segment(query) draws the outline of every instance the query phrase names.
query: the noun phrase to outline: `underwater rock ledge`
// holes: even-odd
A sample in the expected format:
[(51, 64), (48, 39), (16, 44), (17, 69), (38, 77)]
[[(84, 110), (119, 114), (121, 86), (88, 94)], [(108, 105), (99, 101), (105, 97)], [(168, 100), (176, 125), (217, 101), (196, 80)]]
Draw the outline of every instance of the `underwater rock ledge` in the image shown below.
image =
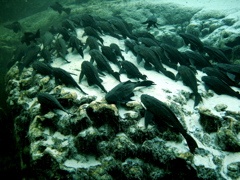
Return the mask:
[[(6, 90), (8, 94), (7, 102), (16, 116), (14, 120), (15, 134), (23, 172), (30, 173), (25, 177), (39, 177), (47, 179), (159, 179), (163, 178), (174, 179), (235, 179), (239, 177), (239, 161), (232, 162), (231, 160), (240, 156), (239, 129), (240, 131), (239, 112), (230, 111), (225, 105), (219, 105), (214, 109), (224, 115), (219, 116), (207, 108), (199, 108), (195, 110), (199, 115), (199, 127), (192, 133), (200, 146), (194, 154), (190, 152), (183, 137), (178, 132), (172, 132), (167, 126), (160, 130), (153, 125), (144, 128), (143, 118), (144, 109), (139, 101), (131, 101), (123, 107), (107, 103), (104, 99), (98, 100), (96, 96), (78, 94), (61, 85), (57, 85), (51, 77), (39, 74), (33, 75), (33, 67), (25, 68), (20, 77), (18, 68), (15, 63), (6, 75)], [(185, 31), (200, 35), (207, 43), (211, 43), (208, 37), (216, 44), (220, 46), (222, 42), (213, 41), (219, 34), (228, 33), (230, 37), (233, 32), (220, 32), (219, 27), (224, 26), (231, 26), (234, 19), (213, 14), (213, 18), (211, 26), (206, 13), (198, 14), (199, 9), (192, 9), (191, 14), (181, 21), (190, 21)], [(195, 112), (189, 112), (183, 107), (190, 98), (189, 92), (183, 91), (181, 93), (168, 96), (169, 100), (169, 106), (179, 118), (185, 129), (188, 129), (184, 117)], [(64, 107), (66, 112), (59, 110), (43, 111), (37, 99), (38, 92), (46, 92), (54, 95)], [(167, 35), (172, 38), (177, 36), (169, 31), (163, 36), (159, 35), (159, 39), (167, 41)], [(162, 9), (169, 7), (167, 15), (177, 6), (169, 6), (165, 4)], [(211, 98), (211, 93), (203, 93), (204, 98)], [(156, 12), (156, 6), (149, 6), (147, 12), (150, 13), (152, 7)], [(170, 23), (175, 23), (177, 17), (173, 16)], [(225, 19), (219, 24), (217, 20), (219, 17)], [(202, 20), (207, 23), (200, 27)], [(177, 45), (182, 45), (179, 37)], [(169, 28), (165, 21), (163, 27)], [(187, 9), (178, 8), (180, 12)], [(172, 94), (168, 88), (166, 93)], [(127, 17), (136, 23), (133, 18)], [(137, 9), (143, 4), (139, 3)]]

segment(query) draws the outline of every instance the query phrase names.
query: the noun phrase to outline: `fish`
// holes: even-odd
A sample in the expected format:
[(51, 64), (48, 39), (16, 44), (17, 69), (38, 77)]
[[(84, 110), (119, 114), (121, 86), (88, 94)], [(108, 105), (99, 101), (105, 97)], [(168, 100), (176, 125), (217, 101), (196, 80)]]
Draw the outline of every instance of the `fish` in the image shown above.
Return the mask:
[(197, 37), (191, 34), (187, 33), (179, 33), (179, 34), (183, 39), (185, 44), (188, 45), (190, 44), (190, 49), (194, 51), (198, 50), (199, 52), (203, 52), (204, 48), (204, 46), (201, 40)]
[(13, 30), (14, 33), (18, 33), (18, 32), (22, 31), (22, 27), (20, 23), (18, 21), (14, 21), (16, 22), (12, 22), (11, 24), (7, 24), (3, 26), (8, 29)]
[(134, 64), (129, 61), (125, 60), (126, 61), (122, 61), (121, 64), (122, 68), (120, 69), (120, 73), (126, 72), (124, 73), (126, 73), (128, 78), (135, 78), (139, 79), (146, 80), (147, 76), (142, 74), (139, 70)]
[(166, 104), (154, 97), (146, 94), (142, 94), (140, 98), (142, 103), (146, 110), (145, 111), (145, 126), (149, 125), (147, 124), (152, 120), (153, 116), (155, 120), (154, 124), (155, 123), (159, 129), (160, 127), (162, 122), (172, 129), (173, 130), (182, 134), (186, 141), (191, 153), (194, 153), (195, 149), (199, 147), (198, 146), (195, 140), (189, 135), (180, 122), (176, 116), (172, 111)]
[(110, 47), (115, 54), (117, 56), (121, 57), (122, 60), (125, 60), (124, 56), (122, 55), (121, 51), (124, 51), (122, 50), (121, 50), (119, 46), (117, 44), (113, 43), (112, 44), (111, 42)]
[(236, 98), (240, 99), (240, 95), (239, 92), (234, 91), (230, 86), (223, 81), (218, 78), (214, 76), (204, 76), (203, 75), (202, 80), (205, 84), (205, 86), (208, 90), (208, 88), (214, 91), (216, 94), (221, 95), (223, 94), (228, 95), (234, 97), (238, 97)]
[(125, 47), (125, 51), (127, 54), (129, 50), (136, 56), (137, 56), (137, 52), (135, 52), (134, 48), (137, 44), (138, 45), (136, 41), (127, 39), (124, 41)]
[(79, 78), (79, 84), (84, 76), (85, 75), (87, 79), (88, 85), (91, 86), (95, 84), (101, 88), (106, 94), (107, 92), (107, 91), (103, 85), (101, 83), (104, 81), (99, 77), (97, 69), (88, 61), (83, 61), (81, 65), (81, 72)]
[(47, 75), (51, 76), (52, 74), (52, 67), (49, 65), (40, 61), (36, 61), (32, 63), (32, 66), (34, 70), (38, 73), (42, 74), (43, 75)]
[(47, 48), (43, 48), (40, 53), (40, 55), (48, 65), (49, 64), (52, 62), (52, 57), (51, 53)]
[(147, 87), (155, 84), (154, 82), (149, 80), (137, 82), (133, 82), (129, 80), (125, 82), (122, 82), (117, 85), (113, 88), (105, 95), (105, 99), (109, 104), (126, 103), (129, 101), (131, 101), (131, 97), (134, 96), (133, 90), (137, 87), (141, 86), (145, 86)]
[(190, 64), (194, 67), (199, 70), (201, 70), (205, 67), (211, 67), (212, 65), (207, 58), (206, 58), (201, 54), (197, 52), (189, 51), (185, 51), (184, 53), (189, 59)]
[(78, 88), (83, 94), (87, 95), (87, 93), (82, 90), (82, 89), (72, 77), (70, 74), (71, 73), (69, 73), (63, 69), (59, 68), (53, 68), (53, 74), (55, 78), (55, 79), (57, 82), (60, 81), (67, 86), (70, 86)]
[(40, 103), (42, 110), (49, 110), (58, 109), (63, 111), (69, 114), (73, 114), (71, 113), (66, 110), (65, 109), (56, 98), (52, 95), (48, 93), (43, 92), (39, 92), (41, 93), (38, 93), (37, 98), (39, 103)]
[(154, 66), (154, 69), (158, 72), (164, 73), (163, 74), (171, 79), (175, 80), (175, 75), (171, 72), (166, 70), (163, 66), (161, 62), (156, 55), (150, 48), (146, 47), (143, 45), (137, 45), (133, 47), (136, 53), (137, 51), (138, 56), (137, 57), (138, 64), (143, 58), (145, 61), (144, 68), (148, 70), (151, 70)]
[(36, 45), (33, 44), (33, 45), (28, 46), (28, 47), (25, 54), (22, 59), (22, 60), (18, 62), (19, 75), (21, 75), (22, 72), (25, 67), (27, 67), (37, 59), (38, 54), (40, 51), (40, 47)]
[(140, 42), (146, 46), (147, 47), (156, 46), (160, 46), (160, 43), (155, 39), (144, 37), (139, 37), (138, 40), (138, 42)]
[(43, 45), (43, 48), (52, 48), (51, 45), (52, 47), (52, 43), (54, 39), (54, 37), (52, 33), (48, 31), (47, 31), (40, 37), (40, 41)]
[(111, 67), (109, 63), (108, 62), (107, 58), (98, 50), (92, 49), (89, 53), (91, 57), (90, 61), (92, 64), (95, 60), (96, 61), (97, 67), (100, 71), (106, 71), (110, 74), (116, 79), (119, 81), (120, 81), (120, 77), (118, 72), (114, 72)]
[(214, 76), (218, 78), (219, 79), (220, 79), (226, 83), (230, 86), (234, 86), (240, 88), (240, 85), (236, 83), (236, 82), (229, 78), (227, 74), (217, 68), (213, 67), (206, 67), (202, 69), (202, 72), (206, 73), (209, 76)]
[(71, 62), (66, 59), (67, 52), (68, 54), (66, 43), (64, 39), (62, 38), (58, 38), (55, 42), (55, 48), (57, 52), (58, 56), (59, 56), (63, 59), (68, 63), (69, 63)]
[(107, 34), (118, 39), (122, 39), (121, 36), (120, 36), (116, 33), (114, 32), (114, 28), (112, 26), (110, 22), (101, 20), (102, 21), (97, 21), (97, 24), (104, 34)]
[(184, 84), (190, 88), (193, 92), (194, 97), (195, 95), (194, 107), (198, 105), (202, 100), (202, 98), (200, 94), (198, 92), (197, 83), (197, 79), (194, 73), (189, 67), (182, 65), (178, 67), (178, 73), (176, 77), (177, 80), (180, 76)]
[(7, 67), (9, 70), (17, 61), (20, 62), (25, 55), (28, 49), (28, 46), (25, 44), (21, 44), (17, 46), (13, 53), (13, 55), (12, 59), (8, 62)]
[(72, 21), (68, 19), (67, 19), (63, 21), (62, 22), (62, 27), (65, 27), (66, 29), (71, 31), (72, 32), (76, 33), (76, 26), (73, 21)]
[[(221, 63), (217, 63), (215, 66), (227, 73), (228, 76), (232, 78), (230, 79), (235, 79), (233, 80), (239, 83), (240, 79), (240, 65), (238, 64), (231, 64)], [(231, 76), (233, 75), (234, 77)]]
[(92, 36), (99, 40), (103, 45), (104, 41), (99, 35), (95, 29), (89, 26), (88, 26), (84, 28), (84, 34), (81, 36), (89, 35), (87, 36)]
[(50, 8), (51, 8), (55, 11), (57, 11), (60, 15), (63, 11), (64, 12), (69, 15), (71, 13), (71, 9), (70, 8), (66, 8), (62, 6), (59, 2), (56, 2), (52, 4), (51, 3)]
[(83, 44), (80, 39), (79, 39), (74, 35), (72, 35), (69, 40), (69, 46), (67, 46), (72, 48), (72, 53), (76, 48), (76, 50), (83, 59), (84, 57), (83, 48)]
[(128, 24), (123, 20), (119, 18), (115, 17), (113, 19), (112, 17), (109, 21), (120, 33), (123, 37), (125, 40), (128, 37), (129, 38), (137, 41), (137, 39), (134, 35), (133, 36)]
[(83, 49), (86, 49), (87, 46), (89, 46), (90, 50), (97, 49), (95, 50), (99, 50), (99, 44), (96, 38), (92, 36), (88, 36), (86, 40), (85, 45), (84, 44)]
[(230, 61), (229, 60), (222, 51), (217, 48), (209, 46), (204, 46), (204, 50), (210, 57), (211, 58), (215, 61), (221, 63), (231, 64), (230, 63)]
[(98, 23), (92, 15), (87, 14), (83, 14), (80, 18), (80, 23), (82, 27), (89, 27), (89, 26), (96, 30), (100, 33), (102, 34), (101, 28), (99, 27)]
[(170, 45), (164, 44), (162, 42), (161, 47), (163, 50), (165, 56), (171, 64), (172, 63), (177, 64), (179, 63), (181, 65), (185, 65), (187, 66), (191, 63), (187, 60), (189, 59), (184, 58), (183, 54), (179, 51), (178, 50), (178, 49)]
[(111, 47), (107, 46), (103, 46), (101, 47), (102, 53), (102, 54), (111, 62), (115, 64), (120, 68), (120, 64), (115, 53), (113, 51)]
[(26, 43), (26, 45), (30, 45), (32, 41), (33, 42), (36, 43), (38, 38), (40, 38), (40, 29), (38, 29), (35, 33), (31, 32), (24, 32), (24, 34), (21, 38), (21, 42), (22, 44)]
[(149, 28), (152, 27), (152, 26), (156, 28), (159, 28), (156, 26), (160, 24), (157, 23), (157, 17), (154, 15), (150, 16), (145, 22), (142, 22), (142, 24), (147, 24), (147, 29), (151, 29)]

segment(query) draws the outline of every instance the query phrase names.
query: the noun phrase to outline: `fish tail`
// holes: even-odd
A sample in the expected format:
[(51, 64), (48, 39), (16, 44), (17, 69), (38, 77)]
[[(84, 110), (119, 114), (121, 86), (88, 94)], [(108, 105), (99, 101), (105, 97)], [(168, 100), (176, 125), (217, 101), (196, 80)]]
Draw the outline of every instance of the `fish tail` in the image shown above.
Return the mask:
[(144, 81), (138, 82), (137, 86), (149, 86), (154, 85), (156, 84), (152, 81), (150, 80), (146, 80)]
[(98, 85), (106, 94), (107, 92), (107, 91), (101, 83), (99, 83)]
[(198, 105), (202, 100), (202, 98), (200, 94), (198, 92), (197, 94), (196, 92), (195, 97), (194, 107)]
[(165, 70), (161, 72), (163, 73), (163, 74), (169, 78), (173, 80), (176, 80), (176, 77), (175, 76), (172, 72)]
[(104, 43), (104, 40), (100, 37), (99, 39), (102, 44)]
[(19, 62), (17, 66), (18, 66), (19, 72), (19, 77), (22, 73), (24, 68), (24, 64), (21, 62)]
[(88, 95), (87, 93), (83, 91), (81, 87), (79, 85), (77, 86), (78, 88), (83, 94)]
[(121, 82), (120, 78), (120, 74), (117, 72), (113, 72), (112, 75), (120, 82)]
[(199, 147), (198, 146), (196, 142), (189, 134), (185, 133), (181, 134), (183, 135), (186, 140), (186, 141), (191, 153), (194, 153), (195, 149)]

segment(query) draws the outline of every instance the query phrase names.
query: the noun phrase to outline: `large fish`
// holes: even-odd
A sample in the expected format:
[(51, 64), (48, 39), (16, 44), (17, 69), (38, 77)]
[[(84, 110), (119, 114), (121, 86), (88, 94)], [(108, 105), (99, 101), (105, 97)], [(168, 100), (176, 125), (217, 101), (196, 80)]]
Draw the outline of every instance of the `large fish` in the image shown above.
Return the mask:
[(225, 63), (229, 64), (230, 62), (229, 60), (222, 51), (217, 48), (209, 46), (204, 46), (204, 51), (215, 61), (221, 63)]
[(117, 44), (113, 43), (111, 43), (110, 46), (112, 50), (115, 54), (116, 56), (120, 56), (122, 60), (125, 60), (124, 56), (122, 55), (121, 51), (124, 51), (122, 50), (121, 50), (119, 46)]
[(58, 55), (67, 62), (69, 63), (71, 62), (66, 59), (67, 52), (68, 54), (66, 43), (64, 39), (62, 38), (58, 38), (55, 43), (55, 48), (56, 50)]
[(127, 60), (121, 62), (122, 69), (121, 67), (120, 72), (121, 73), (125, 72), (126, 73), (128, 78), (135, 78), (139, 79), (146, 80), (147, 76), (142, 74), (139, 70), (134, 64), (129, 61), (125, 61)]
[(83, 45), (83, 49), (84, 49), (88, 48), (86, 47), (89, 46), (90, 50), (97, 49), (95, 50), (99, 50), (99, 45), (100, 45), (95, 37), (91, 36), (88, 36), (86, 40), (86, 42), (84, 46)]
[(152, 26), (156, 28), (158, 28), (157, 25), (158, 25), (157, 21), (157, 17), (154, 15), (150, 16), (145, 22), (142, 22), (142, 24), (147, 24), (147, 29), (148, 29)]
[(154, 82), (153, 82), (149, 80), (138, 82), (131, 82), (130, 80), (125, 82), (120, 83), (111, 90), (105, 95), (105, 98), (108, 103), (116, 104), (117, 103), (125, 103), (129, 101), (131, 101), (131, 97), (134, 96), (133, 90), (137, 87), (142, 86), (149, 86), (154, 85)]
[(68, 72), (60, 68), (53, 68), (53, 74), (55, 78), (56, 81), (60, 81), (67, 86), (70, 86), (78, 88), (83, 94), (87, 95), (87, 93), (82, 90), (82, 89), (72, 77)]
[(60, 15), (64, 10), (65, 13), (69, 15), (71, 11), (71, 9), (70, 8), (66, 8), (61, 5), (60, 3), (56, 2), (50, 5), (50, 6), (53, 10), (58, 12)]
[(203, 75), (202, 80), (205, 84), (207, 88), (209, 88), (215, 92), (215, 93), (219, 95), (224, 94), (231, 96), (236, 97), (239, 99), (240, 99), (240, 95), (239, 92), (234, 91), (230, 86), (223, 81), (214, 76), (204, 76)]
[(40, 38), (40, 30), (38, 29), (35, 33), (31, 32), (25, 32), (24, 34), (21, 38), (21, 43), (26, 43), (26, 45), (30, 45), (32, 42), (36, 43), (38, 38)]
[(72, 35), (69, 40), (69, 47), (73, 48), (72, 49), (72, 53), (75, 49), (79, 54), (79, 56), (80, 54), (82, 58), (84, 58), (83, 49), (83, 44), (80, 39), (79, 39), (74, 35)]
[(179, 35), (182, 37), (186, 45), (189, 45), (190, 43), (190, 47), (193, 51), (198, 50), (199, 52), (203, 52), (203, 46), (204, 46), (201, 40), (197, 37), (191, 34), (187, 33), (180, 33)]
[(85, 75), (87, 79), (88, 85), (90, 86), (95, 84), (100, 87), (103, 91), (107, 93), (107, 92), (103, 85), (101, 84), (103, 80), (98, 76), (98, 74), (97, 69), (92, 65), (93, 64), (87, 61), (83, 61), (81, 65), (81, 72), (79, 78), (79, 84), (84, 76)]
[(17, 33), (22, 30), (22, 28), (21, 24), (17, 21), (14, 22), (10, 24), (4, 25), (5, 28), (13, 30), (13, 32)]
[(115, 53), (113, 51), (111, 47), (107, 46), (103, 46), (102, 47), (101, 46), (102, 54), (110, 61), (115, 64), (120, 68), (120, 64)]
[(176, 77), (177, 80), (180, 76), (184, 84), (190, 88), (193, 92), (193, 94), (195, 97), (194, 107), (195, 106), (197, 106), (202, 100), (201, 96), (198, 92), (197, 84), (197, 80), (195, 75), (194, 72), (188, 67), (183, 65), (178, 67), (178, 73)]
[(103, 44), (104, 41), (99, 35), (95, 29), (89, 26), (88, 26), (84, 28), (84, 32), (83, 36), (85, 36), (86, 35), (95, 37), (97, 39)]
[(38, 101), (40, 104), (42, 109), (44, 110), (48, 110), (59, 109), (69, 114), (72, 114), (70, 113), (66, 110), (64, 108), (55, 97), (47, 93), (44, 93), (42, 92), (38, 94), (37, 97)]
[(151, 121), (154, 116), (156, 120), (156, 122), (155, 122), (157, 126), (161, 126), (161, 122), (159, 121), (163, 121), (167, 126), (180, 133), (181, 133), (186, 140), (187, 143), (190, 150), (190, 152), (194, 153), (195, 149), (199, 147), (198, 146), (196, 142), (187, 132), (179, 121), (175, 115), (168, 106), (167, 106), (161, 101), (152, 96), (146, 94), (142, 94), (141, 97), (141, 101), (145, 108), (146, 108), (145, 115), (145, 123), (146, 125)]
[(114, 77), (119, 81), (120, 81), (120, 77), (118, 72), (114, 72), (112, 69), (105, 56), (98, 50), (92, 49), (89, 53), (91, 57), (90, 63), (91, 62), (92, 64), (95, 60), (97, 64), (97, 68), (101, 71), (106, 71)]

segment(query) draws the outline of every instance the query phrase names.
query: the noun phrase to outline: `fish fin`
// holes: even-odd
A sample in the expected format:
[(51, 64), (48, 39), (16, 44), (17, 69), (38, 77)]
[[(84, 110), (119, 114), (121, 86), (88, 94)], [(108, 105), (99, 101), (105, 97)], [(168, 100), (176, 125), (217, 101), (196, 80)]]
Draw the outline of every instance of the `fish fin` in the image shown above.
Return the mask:
[(146, 80), (147, 78), (147, 76), (146, 75), (142, 75), (141, 78), (142, 80)]
[(79, 76), (79, 84), (84, 76), (84, 73), (82, 71)]
[(142, 60), (142, 57), (139, 55), (137, 55), (137, 61), (138, 65)]
[(144, 68), (147, 70), (152, 70), (153, 68), (151, 64), (147, 62), (144, 63)]
[(177, 72), (175, 79), (177, 82), (181, 77), (182, 76), (178, 73)]
[(117, 72), (113, 72), (112, 75), (120, 82), (121, 82), (120, 78), (120, 74)]
[(195, 96), (194, 107), (198, 105), (202, 100), (202, 98), (200, 94), (198, 93), (196, 93)]
[(196, 142), (193, 138), (194, 137), (192, 137), (188, 134), (185, 132), (186, 133), (182, 133), (182, 134), (186, 140), (187, 143), (191, 153), (194, 153), (195, 149), (199, 147), (198, 146)]
[(145, 119), (145, 123), (144, 121), (145, 128), (147, 128), (149, 126), (147, 125), (151, 123), (154, 116), (152, 113), (147, 110), (145, 112), (145, 117), (144, 115)]
[(148, 86), (155, 85), (155, 83), (153, 81), (149, 80), (144, 80), (146, 81), (142, 81), (138, 83), (138, 86)]

